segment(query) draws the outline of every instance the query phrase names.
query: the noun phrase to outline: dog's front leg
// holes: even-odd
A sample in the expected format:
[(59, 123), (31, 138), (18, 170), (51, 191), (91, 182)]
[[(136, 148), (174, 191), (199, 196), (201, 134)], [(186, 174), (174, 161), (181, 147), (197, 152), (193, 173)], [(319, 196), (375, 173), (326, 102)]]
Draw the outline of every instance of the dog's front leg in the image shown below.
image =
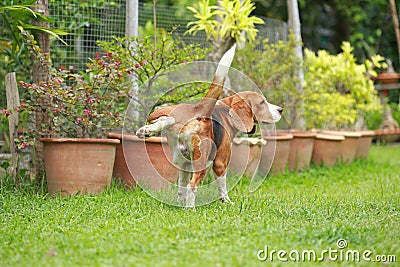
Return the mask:
[(187, 169), (189, 164), (184, 164), (183, 166), (182, 164), (182, 169), (179, 170), (178, 183), (178, 202), (184, 204), (182, 203), (186, 204), (187, 195), (188, 185), (191, 176), (191, 172)]

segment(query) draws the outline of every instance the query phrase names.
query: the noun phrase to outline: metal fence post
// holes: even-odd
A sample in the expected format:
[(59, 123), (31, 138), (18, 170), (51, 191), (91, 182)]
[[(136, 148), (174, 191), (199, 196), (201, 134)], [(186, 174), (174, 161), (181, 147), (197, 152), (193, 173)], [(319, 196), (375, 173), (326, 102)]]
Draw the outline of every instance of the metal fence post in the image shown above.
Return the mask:
[[(139, 17), (139, 9), (138, 0), (127, 0), (126, 5), (126, 14), (125, 33), (127, 37), (137, 37), (138, 35)], [(134, 75), (130, 74), (129, 77), (130, 82), (131, 80), (131, 86), (130, 93), (131, 97), (138, 95), (139, 86), (138, 85), (137, 77)], [(135, 49), (136, 43), (137, 42), (135, 42), (131, 44), (131, 49)], [(139, 116), (139, 113), (137, 109), (134, 113), (135, 116)]]

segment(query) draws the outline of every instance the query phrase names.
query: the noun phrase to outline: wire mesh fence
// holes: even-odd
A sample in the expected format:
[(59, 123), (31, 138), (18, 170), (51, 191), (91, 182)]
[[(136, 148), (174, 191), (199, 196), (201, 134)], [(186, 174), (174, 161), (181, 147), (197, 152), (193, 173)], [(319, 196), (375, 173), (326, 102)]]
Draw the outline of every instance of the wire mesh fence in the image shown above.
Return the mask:
[[(96, 44), (97, 41), (109, 40), (114, 36), (120, 37), (125, 35), (125, 26), (126, 0), (106, 1), (98, 1), (90, 0), (83, 3), (79, 1), (61, 1), (53, 2), (49, 3), (50, 15), (54, 20), (53, 27), (67, 31), (69, 34), (63, 37), (68, 44), (68, 46), (56, 40), (52, 48), (52, 53), (55, 66), (63, 66), (67, 67), (72, 66), (76, 69), (80, 70), (84, 69), (88, 58), (93, 58), (99, 48)], [(198, 43), (204, 46), (208, 45), (205, 34), (201, 33), (194, 35), (185, 35), (187, 23), (193, 19), (192, 13), (187, 8), (179, 8), (172, 6), (156, 5), (156, 25), (159, 30), (161, 28), (167, 31), (173, 31), (174, 38), (179, 38), (186, 43)], [(267, 18), (261, 17), (266, 24), (261, 25), (257, 25), (258, 31), (258, 39), (263, 39), (268, 38), (271, 43), (287, 39), (287, 27), (285, 22)], [(139, 34), (149, 34), (153, 31), (154, 13), (153, 4), (139, 3)]]

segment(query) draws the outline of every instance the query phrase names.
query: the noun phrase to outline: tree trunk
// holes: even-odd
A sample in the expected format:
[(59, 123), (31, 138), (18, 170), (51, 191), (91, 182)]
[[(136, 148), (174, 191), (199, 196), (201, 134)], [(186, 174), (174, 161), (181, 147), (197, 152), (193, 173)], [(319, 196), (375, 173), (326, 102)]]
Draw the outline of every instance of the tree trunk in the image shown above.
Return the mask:
[[(44, 176), (44, 165), (43, 146), (39, 139), (47, 136), (43, 136), (42, 131), (42, 125), (48, 125), (50, 128), (52, 124), (51, 120), (45, 111), (48, 104), (50, 100), (42, 97), (35, 100), (37, 105), (41, 106), (43, 108), (35, 112), (35, 118), (36, 138), (33, 151), (32, 160), (32, 165), (31, 178), (36, 179), (42, 179)], [(50, 66), (43, 64), (39, 61), (33, 58), (33, 83), (47, 82), (49, 79), (49, 68)], [(48, 55), (50, 54), (50, 39), (48, 34), (39, 31), (36, 35), (37, 40), (43, 54)], [(38, 0), (32, 8), (37, 12), (42, 14), (49, 17), (48, 0)], [(48, 22), (37, 21), (33, 21), (33, 25), (35, 25), (48, 28), (50, 26)]]
[(398, 49), (399, 63), (400, 61), (400, 35), (399, 20), (397, 12), (395, 0), (390, 0), (390, 4), (392, 16), (392, 21), (393, 19), (395, 33), (397, 42)]
[(214, 48), (209, 55), (210, 57), (211, 62), (215, 62), (215, 63), (219, 62), (222, 57), (235, 43), (235, 39), (231, 38), (224, 38), (217, 40), (213, 41)]
[[(296, 47), (294, 52), (300, 63), (298, 68), (296, 72), (297, 72), (298, 82), (297, 86), (297, 91), (298, 95), (304, 95), (303, 86), (304, 82), (303, 61), (303, 55), (301, 41), (302, 41), (301, 36), (301, 28), (299, 12), (297, 0), (287, 0), (288, 10), (289, 24), (289, 28), (292, 29), (294, 34), (299, 45)], [(302, 101), (298, 101), (294, 99), (291, 99), (288, 101), (296, 103), (290, 112), (291, 128), (304, 129), (305, 127), (305, 121), (304, 116), (301, 115), (302, 112), (298, 110), (299, 106), (302, 109), (303, 105)]]

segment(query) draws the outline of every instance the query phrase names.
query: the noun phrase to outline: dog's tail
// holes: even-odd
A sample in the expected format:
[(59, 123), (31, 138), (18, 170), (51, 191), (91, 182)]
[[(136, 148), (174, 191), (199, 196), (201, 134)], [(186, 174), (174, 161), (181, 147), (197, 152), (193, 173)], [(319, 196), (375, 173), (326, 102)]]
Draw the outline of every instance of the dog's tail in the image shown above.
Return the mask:
[(222, 57), (218, 64), (218, 66), (214, 76), (213, 81), (206, 95), (198, 104), (204, 112), (203, 115), (208, 117), (211, 116), (214, 107), (216, 102), (222, 93), (223, 87), (225, 81), (231, 64), (235, 54), (236, 44), (234, 44)]
[[(230, 66), (235, 54), (236, 44), (225, 53), (218, 64), (218, 66), (214, 76), (213, 81), (206, 95), (199, 103), (195, 105), (194, 110), (198, 112), (196, 112), (196, 116), (202, 116), (211, 117), (212, 112), (219, 97), (222, 93), (224, 83), (226, 79)], [(170, 114), (178, 105), (173, 105), (175, 106), (170, 106), (161, 108), (156, 110), (148, 116), (147, 121), (152, 121), (162, 116), (169, 116)]]

